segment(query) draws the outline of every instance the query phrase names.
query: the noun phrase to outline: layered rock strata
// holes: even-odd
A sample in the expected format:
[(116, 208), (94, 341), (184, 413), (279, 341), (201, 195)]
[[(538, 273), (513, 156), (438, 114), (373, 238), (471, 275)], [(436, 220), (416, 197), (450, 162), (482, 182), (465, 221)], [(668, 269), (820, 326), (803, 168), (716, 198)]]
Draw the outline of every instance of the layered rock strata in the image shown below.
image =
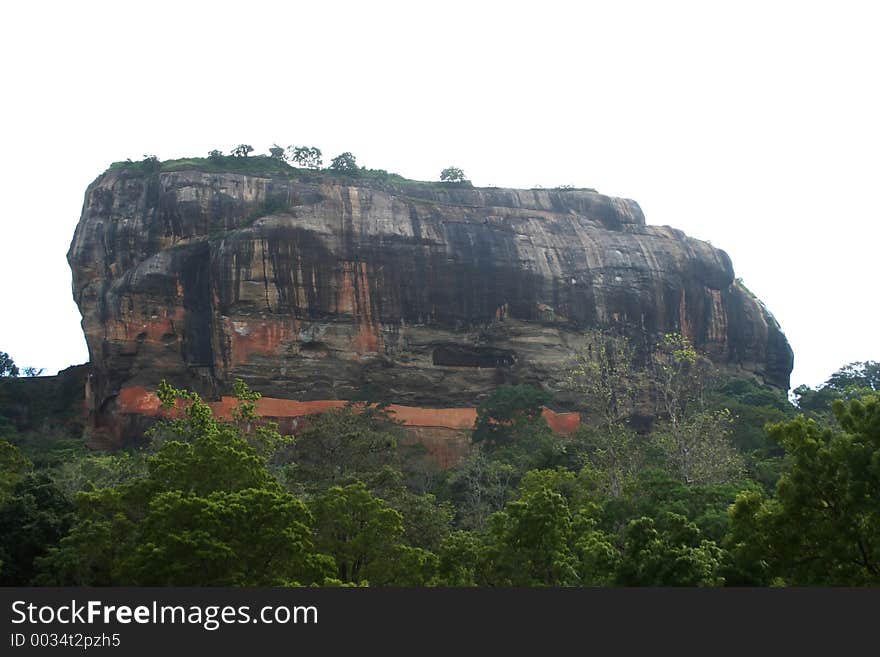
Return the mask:
[(487, 189), (424, 183), (385, 184), (299, 172), (263, 176), (190, 170), (145, 174), (123, 169), (106, 172), (90, 186), (68, 256), (92, 365), (86, 393), (94, 442), (113, 447), (135, 439), (145, 398), (163, 378), (219, 402), (237, 377), (277, 403), (275, 417), (295, 417), (299, 410), (286, 403), (378, 399), (409, 409), (414, 436), (427, 427), (461, 431), (448, 409), (472, 409), (500, 383), (533, 383), (558, 393), (556, 411), (579, 411), (563, 389), (565, 369), (587, 329), (615, 324), (652, 336), (682, 331), (720, 367), (787, 389), (793, 354), (775, 319), (737, 280), (727, 254), (668, 226), (649, 226), (635, 201), (608, 197), (591, 191)]

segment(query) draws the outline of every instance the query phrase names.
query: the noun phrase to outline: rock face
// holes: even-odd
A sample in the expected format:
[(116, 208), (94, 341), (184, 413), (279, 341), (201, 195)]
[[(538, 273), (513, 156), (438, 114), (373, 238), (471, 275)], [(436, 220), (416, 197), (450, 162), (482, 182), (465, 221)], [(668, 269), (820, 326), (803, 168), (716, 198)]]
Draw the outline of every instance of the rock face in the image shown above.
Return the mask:
[(162, 378), (218, 400), (239, 377), (271, 400), (311, 401), (373, 398), (436, 413), (436, 426), (443, 428), (443, 412), (473, 407), (498, 384), (527, 382), (558, 390), (567, 363), (586, 328), (622, 322), (648, 336), (682, 331), (720, 367), (757, 376), (772, 385), (788, 388), (793, 353), (774, 318), (736, 279), (727, 254), (669, 227), (648, 226), (635, 201), (607, 197), (591, 191), (486, 189), (423, 183), (383, 183), (299, 172), (263, 176), (190, 170), (145, 174), (112, 169), (90, 185), (68, 256), (92, 364), (87, 394), (95, 440), (113, 446), (127, 440), (131, 420)]

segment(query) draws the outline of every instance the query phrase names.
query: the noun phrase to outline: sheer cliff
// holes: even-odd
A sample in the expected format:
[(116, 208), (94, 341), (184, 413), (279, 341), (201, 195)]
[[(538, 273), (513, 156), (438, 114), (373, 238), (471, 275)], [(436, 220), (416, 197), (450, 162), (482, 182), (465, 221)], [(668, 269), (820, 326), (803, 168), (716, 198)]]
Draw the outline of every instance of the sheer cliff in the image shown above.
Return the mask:
[(530, 381), (557, 390), (585, 328), (621, 323), (648, 336), (674, 331), (684, 333), (721, 368), (758, 377), (777, 387), (788, 387), (793, 354), (775, 319), (737, 280), (726, 253), (667, 226), (649, 226), (636, 202), (581, 190), (521, 190), (347, 178), (299, 170), (258, 174), (190, 170), (146, 172), (124, 168), (107, 171), (90, 186), (68, 256), (91, 360), (87, 397), (93, 431), (108, 445), (126, 441), (126, 420), (155, 411), (155, 400), (150, 393), (163, 378), (219, 400), (240, 377), (275, 404), (278, 417), (301, 415), (296, 404), (331, 404), (371, 396), (426, 415), (420, 426), (449, 426), (452, 411), (473, 408), (495, 385)]

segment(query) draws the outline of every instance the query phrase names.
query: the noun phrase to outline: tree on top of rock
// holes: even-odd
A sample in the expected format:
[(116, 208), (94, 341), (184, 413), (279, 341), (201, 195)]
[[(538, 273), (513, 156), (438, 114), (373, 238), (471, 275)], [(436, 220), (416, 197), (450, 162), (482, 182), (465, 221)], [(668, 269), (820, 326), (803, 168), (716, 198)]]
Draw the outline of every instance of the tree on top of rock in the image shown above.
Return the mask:
[(443, 182), (465, 182), (466, 179), (463, 170), (457, 167), (451, 166), (441, 170), (440, 179)]
[(273, 146), (269, 148), (270, 157), (275, 160), (283, 162), (287, 160), (284, 148), (277, 145), (278, 144), (273, 144)]
[(332, 159), (329, 169), (339, 173), (352, 174), (359, 172), (359, 168), (356, 162), (355, 156), (349, 152), (344, 152)]
[(245, 158), (254, 150), (252, 146), (247, 144), (241, 144), (231, 151), (234, 157), (243, 157)]
[(291, 160), (298, 165), (306, 168), (317, 169), (322, 166), (322, 153), (319, 148), (306, 146), (289, 146), (288, 149)]

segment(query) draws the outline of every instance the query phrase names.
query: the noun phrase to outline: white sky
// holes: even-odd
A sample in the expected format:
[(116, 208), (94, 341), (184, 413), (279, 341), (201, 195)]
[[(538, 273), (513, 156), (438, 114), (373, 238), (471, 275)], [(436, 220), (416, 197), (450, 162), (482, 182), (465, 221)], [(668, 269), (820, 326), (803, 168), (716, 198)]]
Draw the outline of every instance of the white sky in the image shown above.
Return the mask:
[(819, 384), (839, 366), (854, 360), (880, 360), (877, 262), (880, 215), (875, 198), (880, 172), (879, 4), (868, 2), (476, 2), (161, 2), (30, 2), (0, 4), (0, 62), (3, 204), (0, 345), (18, 364), (45, 367), (48, 373), (88, 359), (65, 257), (80, 211), (86, 186), (113, 161), (156, 153), (161, 159), (204, 155), (245, 141), (263, 153), (273, 143), (318, 145), (328, 159), (342, 151), (353, 151), (361, 164), (418, 179), (436, 179), (444, 166), (459, 165), (476, 185), (523, 186), (571, 184), (638, 200), (650, 224), (670, 224), (728, 251), (737, 273), (778, 318), (796, 353), (792, 384)]

